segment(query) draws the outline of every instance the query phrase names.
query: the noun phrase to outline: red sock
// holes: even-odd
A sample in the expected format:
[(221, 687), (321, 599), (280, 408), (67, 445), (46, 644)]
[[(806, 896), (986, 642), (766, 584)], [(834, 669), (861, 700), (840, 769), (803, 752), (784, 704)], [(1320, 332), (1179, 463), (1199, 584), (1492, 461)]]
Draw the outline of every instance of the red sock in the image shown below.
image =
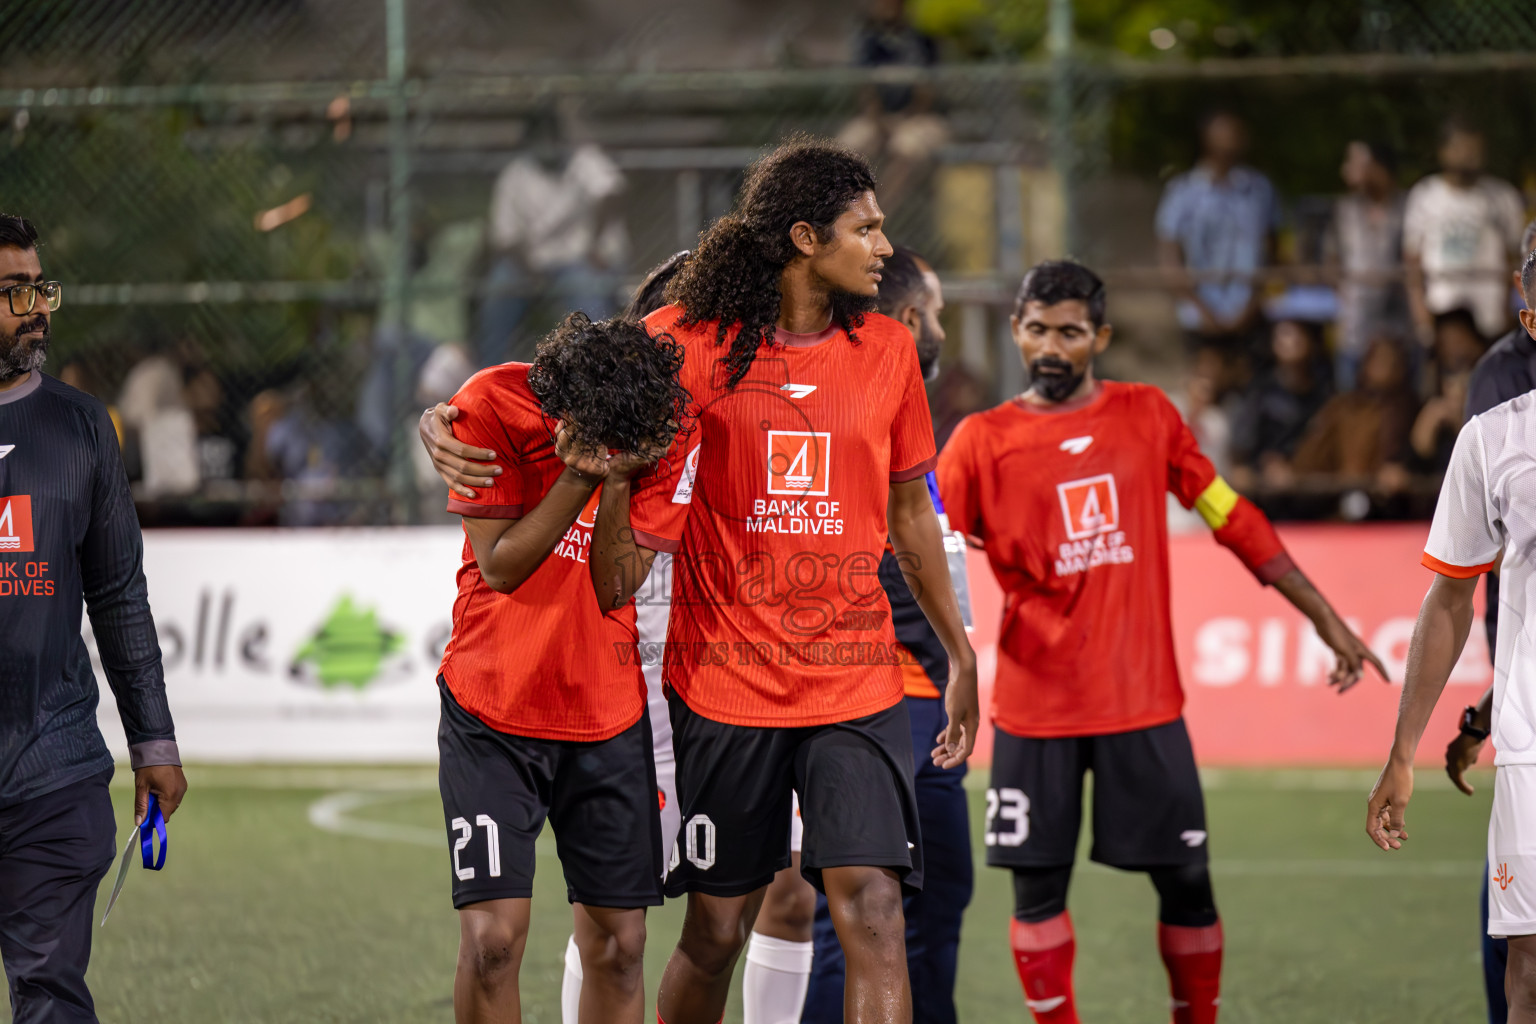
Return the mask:
[(1073, 995), (1072, 974), (1075, 951), (1075, 939), (1069, 914), (1064, 912), (1042, 922), (1028, 923), (1012, 919), (1010, 931), (1011, 943), (1026, 1002), (1038, 1024), (1079, 1024)]
[(1159, 923), (1158, 945), (1170, 979), (1173, 1024), (1215, 1024), (1220, 1000), (1220, 980), (1223, 946), (1223, 933), (1220, 921), (1208, 927), (1182, 927)]

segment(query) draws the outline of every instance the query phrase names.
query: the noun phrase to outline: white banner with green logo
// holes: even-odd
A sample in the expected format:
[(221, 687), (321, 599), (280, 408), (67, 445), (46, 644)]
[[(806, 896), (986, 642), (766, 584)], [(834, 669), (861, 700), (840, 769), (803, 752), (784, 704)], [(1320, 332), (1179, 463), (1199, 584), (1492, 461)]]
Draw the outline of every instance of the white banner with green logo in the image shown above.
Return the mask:
[[(435, 761), (439, 700), (434, 678), (449, 635), (464, 534), (456, 527), (343, 530), (170, 530), (145, 533), (145, 567), (181, 753), (187, 761), (406, 762)], [(114, 700), (97, 663), (102, 692), (99, 720), (113, 752), (126, 762), (126, 747)]]

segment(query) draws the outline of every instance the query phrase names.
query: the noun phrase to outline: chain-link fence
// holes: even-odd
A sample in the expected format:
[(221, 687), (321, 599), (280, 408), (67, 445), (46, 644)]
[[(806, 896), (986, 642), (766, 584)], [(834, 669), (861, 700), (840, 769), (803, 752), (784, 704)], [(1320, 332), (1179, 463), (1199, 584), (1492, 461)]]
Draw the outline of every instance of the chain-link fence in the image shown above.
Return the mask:
[(481, 364), (521, 357), (567, 308), (615, 311), (635, 280), (727, 209), (747, 163), (793, 130), (841, 137), (871, 153), (880, 167), (891, 236), (933, 260), (946, 282), (948, 351), (931, 399), (941, 433), (965, 413), (1024, 386), (1006, 322), (1019, 274), (1035, 260), (1073, 252), (1104, 272), (1120, 339), (1106, 368), (1180, 389), (1188, 356), (1152, 224), (1165, 181), (1197, 158), (1196, 121), (1215, 106), (1239, 112), (1252, 128), (1251, 162), (1273, 181), (1285, 203), (1268, 291), (1280, 296), (1338, 280), (1322, 245), (1347, 142), (1361, 137), (1394, 145), (1402, 185), (1434, 169), (1438, 126), (1454, 113), (1475, 118), (1488, 141), (1488, 170), (1536, 197), (1536, 158), (1522, 136), (1535, 119), (1536, 19), (1526, 4), (1499, 0), (1299, 5), (1284, 18), (1254, 6), (1003, 0), (953, 10), (937, 0), (909, 4), (917, 23), (943, 35), (938, 59), (858, 66), (860, 10), (852, 4), (591, 3), (580, 8), (489, 0), (6, 0), (0, 3), (0, 207), (39, 224), (46, 272), (67, 284), (48, 367), (115, 406), (146, 523), (349, 523), (422, 521), (442, 506), (416, 451), (414, 417)]

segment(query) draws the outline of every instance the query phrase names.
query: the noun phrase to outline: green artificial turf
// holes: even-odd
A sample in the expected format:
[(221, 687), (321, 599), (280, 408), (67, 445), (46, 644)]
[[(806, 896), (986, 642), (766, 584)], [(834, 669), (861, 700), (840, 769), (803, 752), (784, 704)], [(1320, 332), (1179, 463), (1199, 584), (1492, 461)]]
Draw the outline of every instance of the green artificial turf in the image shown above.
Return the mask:
[[(159, 875), (136, 869), (108, 925), (98, 930), (90, 978), (102, 1021), (183, 1024), (231, 1022), (448, 1022), (458, 926), (449, 901), (449, 865), (433, 770), (391, 768), (194, 767), (188, 801), (173, 821), (168, 869)], [(1372, 847), (1363, 834), (1363, 806), (1372, 775), (1354, 771), (1208, 771), (1211, 847), (1227, 945), (1222, 1021), (1243, 1022), (1474, 1022), (1482, 1019), (1477, 908), (1491, 773), (1477, 772), (1475, 798), (1458, 795), (1433, 771), (1423, 769), (1409, 815), (1413, 838), (1408, 850), (1389, 856)], [(1089, 1024), (1163, 1024), (1169, 1019), (1165, 979), (1155, 949), (1155, 898), (1146, 878), (1080, 863), (1070, 899), (1078, 937), (1076, 978), (1081, 1016)], [(1006, 872), (982, 868), (963, 936), (958, 1002), (964, 1022), (1027, 1021), (1006, 939), (1012, 891)], [(524, 1020), (557, 1022), (560, 971), (571, 918), (548, 835), (542, 844), (530, 942), (522, 969)], [(651, 997), (681, 922), (680, 902), (651, 914), (647, 985)], [(120, 771), (113, 789), (123, 829), (129, 804), (128, 773)], [(973, 834), (980, 835), (982, 792), (971, 789)], [(738, 995), (726, 1021), (741, 1021)]]

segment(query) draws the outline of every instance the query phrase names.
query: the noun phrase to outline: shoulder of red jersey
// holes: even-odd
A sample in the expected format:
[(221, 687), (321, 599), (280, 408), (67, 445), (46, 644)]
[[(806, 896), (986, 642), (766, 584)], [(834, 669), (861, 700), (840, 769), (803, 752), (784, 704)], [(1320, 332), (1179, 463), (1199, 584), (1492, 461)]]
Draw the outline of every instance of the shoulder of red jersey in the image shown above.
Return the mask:
[(853, 334), (862, 340), (867, 339), (883, 342), (890, 341), (915, 349), (911, 331), (898, 321), (878, 312), (869, 312), (864, 314), (862, 325), (853, 329)]
[(1111, 397), (1144, 406), (1148, 406), (1161, 410), (1177, 410), (1165, 392), (1157, 386), (1141, 382), (1121, 381), (1104, 381), (1102, 385)]
[(487, 367), (477, 372), (466, 380), (449, 404), (460, 405), (461, 401), (492, 400), (512, 392), (531, 395), (526, 384), (532, 365), (518, 362), (510, 362)]
[[(654, 336), (659, 333), (673, 333), (681, 328), (680, 322), (685, 312), (680, 305), (669, 304), (658, 308), (643, 318), (642, 322), (650, 333)], [(695, 331), (698, 325), (692, 327)]]

